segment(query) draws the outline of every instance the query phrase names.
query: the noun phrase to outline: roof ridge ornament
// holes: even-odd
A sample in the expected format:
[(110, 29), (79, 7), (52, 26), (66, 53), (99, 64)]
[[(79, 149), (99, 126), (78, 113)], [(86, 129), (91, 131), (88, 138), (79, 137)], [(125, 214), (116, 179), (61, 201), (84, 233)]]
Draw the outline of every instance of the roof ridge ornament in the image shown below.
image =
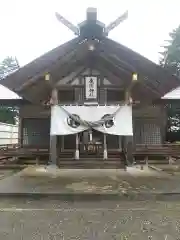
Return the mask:
[[(85, 35), (84, 34), (84, 29), (88, 29), (87, 33), (90, 30), (92, 30), (92, 26), (97, 29), (96, 30), (93, 34), (95, 35), (95, 32), (98, 36), (98, 34), (102, 34), (100, 35), (103, 36), (107, 37), (110, 31), (111, 31), (115, 28), (121, 23), (128, 18), (128, 11), (126, 11), (114, 21), (110, 23), (110, 24), (106, 26), (101, 22), (97, 20), (97, 9), (95, 8), (87, 8), (87, 15), (86, 20), (82, 22), (77, 26), (72, 23), (65, 18), (60, 14), (56, 12), (55, 15), (58, 21), (60, 22), (68, 28), (77, 36)], [(89, 27), (90, 25), (90, 29)], [(93, 36), (95, 37), (97, 36)]]
[(128, 18), (128, 11), (125, 12), (114, 21), (109, 24), (110, 25), (106, 26), (104, 32), (105, 32), (105, 36), (108, 36), (109, 32), (111, 31), (121, 23)]

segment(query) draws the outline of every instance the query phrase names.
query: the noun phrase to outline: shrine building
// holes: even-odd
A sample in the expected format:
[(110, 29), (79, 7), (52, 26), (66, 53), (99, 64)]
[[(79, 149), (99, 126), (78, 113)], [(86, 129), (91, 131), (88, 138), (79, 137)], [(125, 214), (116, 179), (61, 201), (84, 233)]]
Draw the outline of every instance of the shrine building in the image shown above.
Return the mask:
[[(2, 105), (15, 106), (19, 109), (19, 146), (15, 153), (20, 157), (30, 154), (46, 159), (47, 164), (70, 167), (74, 165), (93, 168), (93, 164), (97, 166), (121, 167), (122, 164), (132, 164), (137, 154), (144, 150), (145, 146), (164, 146), (167, 120), (167, 113), (161, 98), (166, 94), (180, 85), (180, 79), (144, 57), (123, 45), (108, 38), (109, 31), (122, 20), (125, 15), (107, 27), (97, 19), (96, 9), (89, 8), (87, 12), (87, 19), (76, 27), (68, 22), (68, 27), (76, 34), (75, 38), (52, 50), (24, 66), (1, 81), (1, 84), (19, 95), (20, 99), (0, 100)], [(58, 19), (66, 24), (65, 19), (57, 14)]]

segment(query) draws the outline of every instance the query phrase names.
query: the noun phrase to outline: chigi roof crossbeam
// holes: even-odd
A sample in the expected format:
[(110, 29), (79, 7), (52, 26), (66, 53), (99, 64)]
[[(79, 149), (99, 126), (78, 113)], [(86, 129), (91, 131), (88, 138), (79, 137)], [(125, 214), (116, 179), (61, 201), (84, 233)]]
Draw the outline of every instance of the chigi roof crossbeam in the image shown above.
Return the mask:
[(107, 26), (103, 23), (97, 20), (97, 9), (95, 8), (88, 8), (86, 14), (86, 20), (82, 22), (77, 26), (72, 23), (65, 18), (63, 16), (56, 12), (56, 16), (58, 20), (59, 21), (67, 27), (76, 35), (88, 38), (97, 38), (105, 36), (108, 36), (109, 32), (111, 31), (121, 23), (125, 20), (127, 19), (128, 15), (128, 11), (127, 11), (123, 14), (120, 16), (114, 21), (108, 25)]

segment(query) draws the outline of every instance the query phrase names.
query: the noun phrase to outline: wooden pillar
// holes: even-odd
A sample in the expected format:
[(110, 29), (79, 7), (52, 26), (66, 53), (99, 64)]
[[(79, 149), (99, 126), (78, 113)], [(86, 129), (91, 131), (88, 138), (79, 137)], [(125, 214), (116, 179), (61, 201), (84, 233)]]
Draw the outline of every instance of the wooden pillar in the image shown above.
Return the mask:
[(128, 165), (127, 156), (126, 141), (125, 143), (126, 137), (125, 136), (121, 136), (121, 146), (122, 156), (123, 158), (121, 159), (125, 162), (124, 163), (126, 167)]
[[(123, 145), (125, 144), (126, 148), (126, 155), (127, 163), (130, 165), (132, 165), (134, 161), (133, 154), (133, 136), (125, 136), (124, 142)], [(126, 93), (125, 103), (130, 105), (131, 103), (131, 95), (129, 90), (127, 90)]]
[(50, 136), (50, 164), (55, 165), (57, 165), (57, 136), (53, 135), (54, 136)]
[(127, 139), (126, 147), (127, 151), (127, 160), (130, 165), (132, 165), (134, 163), (133, 150), (134, 149), (133, 142), (133, 136), (130, 136), (126, 137)]
[(103, 157), (104, 159), (108, 159), (107, 145), (107, 135), (105, 134), (103, 134), (104, 140), (104, 146)]
[(23, 145), (23, 129), (22, 118), (23, 117), (19, 116), (18, 123), (18, 146), (21, 148)]
[(61, 151), (64, 151), (64, 136), (61, 136)]
[(159, 121), (161, 136), (161, 144), (164, 144), (166, 141), (166, 137), (167, 125), (168, 119), (167, 112), (164, 105), (162, 105), (160, 106), (161, 112), (162, 113), (159, 117)]
[(79, 135), (77, 132), (76, 137), (76, 144), (75, 157), (76, 160), (79, 160)]
[(89, 140), (91, 143), (93, 139), (92, 134), (92, 130), (89, 130)]
[(121, 153), (122, 149), (122, 136), (118, 136), (118, 140), (119, 150)]
[[(131, 165), (134, 163), (133, 150), (134, 150), (133, 137), (134, 136), (124, 136), (122, 146), (123, 144), (123, 148), (126, 148), (122, 151), (126, 152), (126, 159), (128, 164)], [(137, 74), (133, 74), (132, 76), (132, 80), (129, 86), (126, 91), (125, 96), (125, 104), (133, 105), (132, 104), (131, 92), (132, 90), (134, 85), (137, 80)]]
[[(50, 134), (50, 157), (49, 161), (50, 159), (50, 164), (55, 165), (57, 165), (57, 136), (55, 135), (51, 136)], [(52, 106), (58, 105), (58, 92), (56, 88), (52, 90), (52, 95), (51, 102)]]

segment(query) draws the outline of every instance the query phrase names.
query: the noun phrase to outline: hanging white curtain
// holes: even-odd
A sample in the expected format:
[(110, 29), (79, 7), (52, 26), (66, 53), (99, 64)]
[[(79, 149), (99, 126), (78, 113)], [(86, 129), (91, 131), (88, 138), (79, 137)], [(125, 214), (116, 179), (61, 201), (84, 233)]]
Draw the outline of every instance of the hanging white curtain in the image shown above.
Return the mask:
[(112, 122), (112, 124), (110, 120), (108, 125), (108, 120), (106, 125), (106, 123), (94, 128), (95, 129), (103, 133), (115, 135), (124, 136), (131, 136), (133, 135), (132, 116), (132, 107), (128, 105), (126, 105), (119, 107), (119, 108), (116, 112), (113, 118)]
[(79, 125), (77, 128), (76, 126), (72, 127), (68, 122), (69, 117), (67, 113), (64, 109), (64, 107), (57, 106), (53, 106), (51, 109), (51, 125), (50, 134), (53, 135), (66, 135), (75, 134), (83, 131), (88, 129), (89, 128), (82, 125)]
[[(51, 135), (65, 135), (74, 134), (86, 130), (91, 127), (98, 131), (109, 134), (118, 135), (127, 135), (125, 136), (133, 135), (132, 124), (132, 107), (128, 105), (122, 106), (62, 106), (53, 106), (51, 112)], [(111, 120), (104, 121), (103, 118), (111, 115)], [(74, 121), (70, 116), (74, 116), (79, 121)]]

